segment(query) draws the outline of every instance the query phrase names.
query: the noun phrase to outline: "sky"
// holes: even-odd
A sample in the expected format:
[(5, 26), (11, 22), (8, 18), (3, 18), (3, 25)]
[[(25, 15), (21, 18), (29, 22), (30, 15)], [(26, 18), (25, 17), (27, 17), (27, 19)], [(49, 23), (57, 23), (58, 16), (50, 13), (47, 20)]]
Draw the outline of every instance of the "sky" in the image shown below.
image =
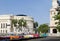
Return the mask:
[(50, 11), (52, 3), (52, 0), (0, 0), (0, 15), (3, 14), (3, 15), (6, 14), (11, 14), (15, 15), (22, 14), (30, 16), (34, 18), (34, 21), (36, 21), (40, 24), (49, 23), (50, 21)]

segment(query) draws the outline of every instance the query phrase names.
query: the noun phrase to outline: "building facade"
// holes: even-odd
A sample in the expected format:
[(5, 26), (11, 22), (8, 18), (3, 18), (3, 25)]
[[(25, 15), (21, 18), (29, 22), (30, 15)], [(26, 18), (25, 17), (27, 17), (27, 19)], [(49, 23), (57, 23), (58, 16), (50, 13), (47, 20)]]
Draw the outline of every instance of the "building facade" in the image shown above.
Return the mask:
[(56, 24), (55, 23), (59, 20), (55, 20), (54, 17), (58, 12), (57, 9), (60, 5), (59, 2), (59, 0), (52, 0), (52, 8), (50, 10), (50, 35), (53, 36), (59, 36), (59, 33), (57, 29), (56, 28)]
[[(24, 15), (0, 15), (0, 33), (8, 33), (6, 34), (10, 33), (14, 33), (19, 34), (24, 33), (28, 34), (26, 33), (34, 33), (33, 28), (34, 19), (31, 17)], [(13, 32), (11, 32), (12, 28), (11, 30), (11, 23), (12, 19), (16, 19), (19, 20), (23, 18), (25, 21), (26, 19), (27, 27), (28, 28), (23, 27), (22, 30), (23, 31), (21, 31), (17, 29), (15, 29), (17, 28), (13, 26)]]

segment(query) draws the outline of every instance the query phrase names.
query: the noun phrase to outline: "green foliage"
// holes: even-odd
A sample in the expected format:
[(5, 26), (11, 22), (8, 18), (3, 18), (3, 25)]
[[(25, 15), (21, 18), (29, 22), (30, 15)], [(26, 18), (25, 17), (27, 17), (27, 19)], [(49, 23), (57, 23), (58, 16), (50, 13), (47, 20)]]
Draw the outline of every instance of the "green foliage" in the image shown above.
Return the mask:
[(56, 20), (60, 20), (60, 14), (58, 14), (54, 16), (55, 21)]
[(18, 23), (17, 19), (13, 19), (12, 22), (12, 23), (16, 28), (17, 25), (16, 24)]
[(56, 27), (60, 33), (60, 10), (57, 15), (54, 16), (54, 19), (59, 21), (57, 22), (54, 23), (58, 25)]
[(26, 21), (27, 20), (21, 19), (17, 21), (17, 19), (13, 19), (12, 22), (12, 24), (16, 27), (18, 23), (19, 25), (20, 26), (25, 26), (25, 28), (27, 24)]
[(34, 28), (38, 27), (38, 22), (34, 22)]
[(39, 26), (38, 30), (39, 34), (40, 32), (43, 33), (47, 33), (49, 29), (49, 26), (47, 24), (43, 24)]
[(60, 33), (60, 25), (56, 25), (58, 26), (56, 27)]
[(60, 21), (56, 22), (55, 23), (55, 24), (60, 25)]
[(34, 22), (34, 30), (36, 34), (37, 32), (38, 22)]
[[(23, 29), (20, 27), (23, 27), (21, 26), (26, 27), (27, 23), (26, 24), (26, 20), (24, 20), (23, 18), (19, 20), (15, 19), (12, 19), (11, 23), (12, 21), (12, 27), (11, 25), (12, 28), (11, 29), (13, 30), (13, 26), (17, 27), (15, 28), (21, 30)], [(18, 24), (18, 25), (17, 26), (17, 24)]]
[(22, 26), (26, 27), (27, 23), (26, 24), (26, 20), (22, 19), (20, 19), (18, 23), (20, 27), (21, 26)]

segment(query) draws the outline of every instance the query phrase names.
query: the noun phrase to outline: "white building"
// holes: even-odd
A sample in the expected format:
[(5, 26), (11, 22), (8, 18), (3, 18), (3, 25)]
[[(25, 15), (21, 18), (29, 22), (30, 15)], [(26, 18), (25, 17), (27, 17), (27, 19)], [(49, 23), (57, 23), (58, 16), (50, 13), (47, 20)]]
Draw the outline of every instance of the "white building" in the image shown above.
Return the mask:
[(14, 33), (18, 33), (16, 34), (20, 33), (18, 34), (25, 33), (33, 33), (34, 32), (33, 29), (33, 22), (34, 22), (33, 18), (25, 15), (0, 15), (0, 33), (11, 33), (11, 19), (17, 19), (18, 20), (24, 18), (25, 21), (26, 19), (28, 29), (24, 28), (23, 27), (23, 31), (18, 31), (18, 28), (17, 30), (14, 26), (13, 29), (14, 27), (13, 32)]
[(55, 22), (59, 21), (58, 20), (54, 20), (54, 18), (53, 18), (58, 12), (56, 9), (58, 8), (60, 4), (59, 3), (58, 4), (59, 0), (52, 0), (52, 8), (50, 10), (50, 35), (53, 36), (59, 36), (59, 33), (57, 29), (55, 28), (56, 26)]

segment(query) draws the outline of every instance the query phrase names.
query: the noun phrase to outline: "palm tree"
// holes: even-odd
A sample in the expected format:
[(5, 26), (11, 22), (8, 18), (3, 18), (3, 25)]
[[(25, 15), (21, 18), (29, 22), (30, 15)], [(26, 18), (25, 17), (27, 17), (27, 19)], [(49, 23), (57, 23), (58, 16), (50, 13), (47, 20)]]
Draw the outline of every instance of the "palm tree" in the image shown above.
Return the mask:
[(60, 33), (60, 25), (57, 25), (56, 27)]
[(17, 25), (17, 19), (12, 19), (11, 22), (11, 31), (12, 33), (14, 29), (13, 26), (16, 27), (17, 27), (16, 23)]
[[(15, 28), (20, 30), (18, 31), (24, 31), (22, 30), (24, 26), (25, 28), (27, 24), (26, 21), (27, 20), (24, 20), (23, 18), (19, 20), (15, 19), (12, 19), (11, 22), (11, 32), (13, 32), (14, 28), (12, 27), (17, 27)], [(18, 24), (18, 25), (17, 26), (17, 24)]]
[(19, 25), (19, 29), (20, 31), (22, 27), (22, 30), (24, 26), (25, 28), (27, 24), (26, 21), (26, 19), (25, 21), (22, 17), (22, 19), (20, 19), (18, 23)]
[(58, 12), (58, 14), (54, 16), (54, 19), (59, 21), (57, 22), (55, 23), (58, 23), (60, 26), (59, 22), (60, 22), (60, 12)]
[(57, 13), (58, 14), (54, 16), (54, 19), (59, 21), (54, 23), (58, 25), (56, 27), (60, 33), (60, 11)]
[(15, 27), (18, 26), (16, 24), (18, 23), (17, 19), (13, 19), (12, 22)]
[(26, 20), (22, 19), (20, 19), (18, 23), (20, 27), (21, 26), (22, 28), (22, 26), (26, 27)]
[(36, 34), (37, 32), (38, 22), (34, 22), (34, 30)]

